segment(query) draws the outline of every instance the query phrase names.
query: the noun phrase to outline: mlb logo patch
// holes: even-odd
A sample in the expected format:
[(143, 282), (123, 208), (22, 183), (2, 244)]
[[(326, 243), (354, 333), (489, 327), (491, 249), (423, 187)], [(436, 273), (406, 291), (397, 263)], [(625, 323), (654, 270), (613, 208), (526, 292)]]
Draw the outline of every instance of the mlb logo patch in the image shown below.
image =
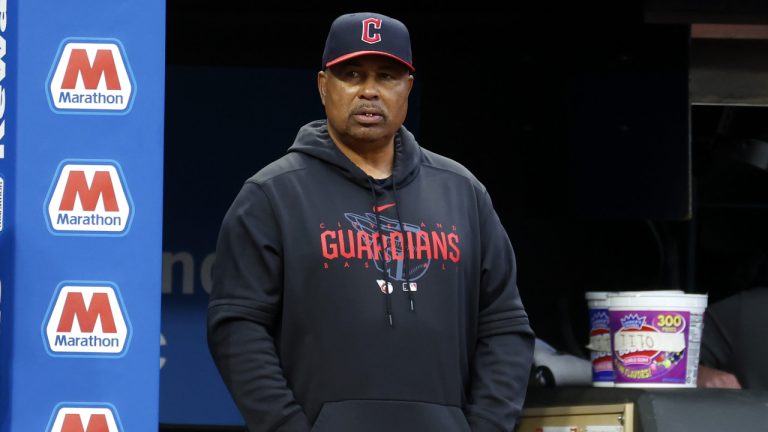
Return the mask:
[(133, 206), (121, 168), (115, 161), (89, 161), (65, 160), (60, 165), (53, 179), (45, 207), (49, 230), (55, 235), (98, 235), (121, 236), (127, 234), (133, 213)]
[(126, 353), (131, 335), (131, 328), (122, 298), (116, 285), (109, 282), (80, 282), (70, 281), (61, 283), (54, 294), (42, 330), (46, 349), (51, 356), (74, 356), (78, 357), (91, 356), (106, 356), (121, 357)]
[(115, 39), (70, 39), (63, 40), (51, 70), (46, 87), (51, 109), (58, 113), (103, 114), (125, 114), (129, 112), (134, 98), (136, 85), (122, 43)]
[(54, 410), (46, 432), (122, 432), (123, 429), (115, 408), (110, 404), (59, 403)]

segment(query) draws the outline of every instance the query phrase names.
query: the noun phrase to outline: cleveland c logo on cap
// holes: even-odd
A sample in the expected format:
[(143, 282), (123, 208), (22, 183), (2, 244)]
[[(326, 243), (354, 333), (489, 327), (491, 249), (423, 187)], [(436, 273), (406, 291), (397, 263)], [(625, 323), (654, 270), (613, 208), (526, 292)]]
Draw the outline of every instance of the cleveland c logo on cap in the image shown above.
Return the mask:
[(369, 18), (362, 21), (362, 35), (361, 39), (366, 43), (373, 44), (381, 41), (381, 34), (372, 32), (373, 29), (381, 29), (382, 20), (375, 18)]

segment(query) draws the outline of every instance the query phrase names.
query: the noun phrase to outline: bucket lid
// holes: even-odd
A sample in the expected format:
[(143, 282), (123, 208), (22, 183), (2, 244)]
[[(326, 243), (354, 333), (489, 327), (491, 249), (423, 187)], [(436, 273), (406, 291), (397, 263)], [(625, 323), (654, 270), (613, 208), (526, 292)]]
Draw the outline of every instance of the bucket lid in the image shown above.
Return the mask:
[(667, 290), (647, 290), (627, 291), (609, 292), (609, 296), (623, 295), (636, 296), (649, 296), (673, 294), (675, 295), (684, 294), (684, 291), (680, 290), (674, 290), (671, 289)]
[(662, 310), (665, 308), (680, 308), (705, 309), (707, 305), (708, 294), (702, 294), (664, 293), (650, 294), (623, 293), (610, 296), (609, 301), (609, 309), (620, 309), (628, 307), (644, 307), (653, 308), (656, 310)]
[(587, 291), (589, 292), (585, 292), (585, 299), (588, 300), (607, 300), (609, 294), (613, 294), (611, 292), (603, 291)]

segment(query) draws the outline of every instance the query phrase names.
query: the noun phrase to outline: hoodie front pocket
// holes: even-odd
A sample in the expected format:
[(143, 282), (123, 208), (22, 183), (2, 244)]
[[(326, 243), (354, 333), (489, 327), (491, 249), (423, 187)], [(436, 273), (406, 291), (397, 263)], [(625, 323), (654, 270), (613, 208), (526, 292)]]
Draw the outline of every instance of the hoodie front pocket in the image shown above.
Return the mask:
[(457, 407), (423, 402), (371, 400), (345, 400), (347, 401), (329, 402), (324, 404), (312, 428), (312, 432), (428, 432), (432, 431), (447, 432), (471, 432), (462, 410)]

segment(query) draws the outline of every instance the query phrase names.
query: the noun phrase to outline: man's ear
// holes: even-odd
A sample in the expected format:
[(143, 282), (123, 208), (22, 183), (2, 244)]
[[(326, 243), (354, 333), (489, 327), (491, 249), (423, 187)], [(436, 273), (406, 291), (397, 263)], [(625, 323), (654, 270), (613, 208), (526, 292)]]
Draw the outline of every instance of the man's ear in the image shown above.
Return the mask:
[(317, 77), (317, 81), (318, 89), (323, 106), (325, 106), (326, 87), (327, 77), (324, 71), (319, 71)]

